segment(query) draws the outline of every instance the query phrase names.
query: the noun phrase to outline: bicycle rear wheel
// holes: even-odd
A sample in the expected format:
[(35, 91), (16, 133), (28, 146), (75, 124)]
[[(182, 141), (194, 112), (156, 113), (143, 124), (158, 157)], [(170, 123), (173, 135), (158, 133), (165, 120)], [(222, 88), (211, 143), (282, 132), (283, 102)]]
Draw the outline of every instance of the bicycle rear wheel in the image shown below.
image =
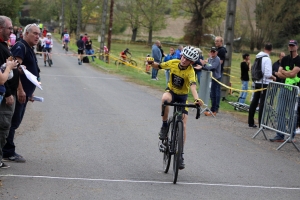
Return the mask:
[(172, 118), (170, 118), (168, 122), (168, 135), (167, 139), (162, 141), (163, 145), (166, 147), (164, 152), (163, 153), (163, 167), (164, 173), (168, 173), (170, 165), (171, 159), (170, 147), (171, 141), (171, 135), (173, 123)]
[(133, 65), (133, 66), (137, 66), (137, 62), (133, 60), (129, 60), (131, 61), (129, 63)]
[(174, 151), (173, 168), (173, 183), (176, 184), (178, 176), (178, 173), (180, 161), (182, 155), (183, 145), (183, 126), (182, 122), (178, 122), (176, 125), (175, 130), (174, 147)]

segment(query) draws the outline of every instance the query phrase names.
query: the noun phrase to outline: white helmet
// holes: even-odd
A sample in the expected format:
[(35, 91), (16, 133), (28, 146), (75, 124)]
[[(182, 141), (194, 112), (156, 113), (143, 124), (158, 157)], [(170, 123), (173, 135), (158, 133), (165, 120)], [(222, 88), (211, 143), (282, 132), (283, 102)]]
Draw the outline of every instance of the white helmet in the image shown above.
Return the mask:
[(51, 33), (47, 33), (46, 36), (51, 36)]
[(196, 48), (189, 46), (187, 46), (183, 48), (182, 53), (182, 54), (185, 58), (194, 62), (198, 60), (199, 58), (199, 53), (196, 49)]

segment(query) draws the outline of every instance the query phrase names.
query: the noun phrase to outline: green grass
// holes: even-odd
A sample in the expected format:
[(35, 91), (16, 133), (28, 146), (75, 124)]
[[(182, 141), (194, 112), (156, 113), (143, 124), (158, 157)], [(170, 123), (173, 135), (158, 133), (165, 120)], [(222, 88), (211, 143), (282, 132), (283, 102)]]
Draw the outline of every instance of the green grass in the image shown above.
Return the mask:
[[(164, 71), (160, 69), (158, 75), (159, 81), (151, 81), (151, 75), (145, 73), (145, 58), (147, 54), (151, 54), (151, 46), (144, 44), (131, 43), (127, 41), (115, 41), (117, 42), (112, 42), (110, 52), (110, 63), (108, 64), (98, 59), (94, 63), (90, 63), (95, 66), (101, 66), (101, 68), (106, 70), (112, 73), (118, 74), (126, 77), (129, 81), (148, 86), (159, 90), (163, 92), (166, 87)], [(232, 87), (237, 89), (241, 89), (240, 72), (240, 64), (242, 61), (242, 53), (232, 53), (231, 75), (230, 82), (232, 83)], [(138, 63), (138, 67), (134, 68), (132, 66), (120, 65), (119, 66), (115, 65), (115, 60), (119, 57), (119, 53), (128, 47), (132, 55), (132, 59)], [(220, 107), (222, 111), (234, 111), (233, 107), (226, 102), (221, 100)], [(229, 95), (225, 98), (230, 101), (237, 101), (238, 97), (238, 93), (234, 95)], [(77, 51), (77, 48), (74, 41), (72, 40), (69, 46), (70, 50)], [(100, 45), (97, 41), (97, 39), (92, 39), (94, 48), (96, 51)], [(209, 49), (202, 48), (204, 57), (207, 58), (208, 52)], [(163, 48), (166, 54), (169, 52), (169, 46), (165, 45)], [(252, 64), (255, 59), (255, 54), (250, 54), (251, 62)], [(248, 103), (251, 97), (251, 93), (248, 93), (246, 103), (250, 104)], [(271, 55), (272, 62), (276, 62), (277, 58)], [(247, 115), (247, 112), (238, 112), (242, 115)], [(189, 96), (189, 100), (193, 100), (191, 94)], [(58, 38), (60, 37), (58, 34), (54, 36)], [(249, 83), (249, 89), (251, 88), (250, 81)]]

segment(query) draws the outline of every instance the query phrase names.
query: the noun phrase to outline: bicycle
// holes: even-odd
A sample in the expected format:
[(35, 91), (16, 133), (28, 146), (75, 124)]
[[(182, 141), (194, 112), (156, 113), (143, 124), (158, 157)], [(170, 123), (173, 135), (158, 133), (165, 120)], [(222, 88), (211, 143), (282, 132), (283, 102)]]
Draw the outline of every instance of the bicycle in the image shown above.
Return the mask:
[(224, 101), (229, 102), (227, 103), (234, 107), (234, 110), (241, 111), (249, 112), (250, 105), (244, 103), (240, 103), (239, 100), (240, 96), (239, 98), (239, 93), (240, 92), (234, 91), (232, 92), (233, 96), (236, 92), (236, 95), (235, 96), (238, 97), (238, 100), (236, 102), (232, 101), (228, 101), (227, 99), (223, 97), (222, 101)]
[(163, 154), (163, 167), (164, 173), (168, 173), (171, 161), (171, 157), (173, 154), (173, 183), (176, 184), (178, 176), (178, 173), (180, 161), (183, 150), (183, 124), (182, 117), (183, 111), (185, 107), (190, 107), (195, 108), (197, 109), (196, 118), (197, 119), (200, 117), (201, 109), (199, 105), (192, 104), (170, 103), (165, 102), (162, 106), (162, 112), (161, 114), (163, 117), (165, 108), (168, 104), (170, 106), (174, 106), (173, 115), (173, 116), (169, 118), (168, 123), (168, 132), (166, 140), (162, 140), (160, 146), (159, 144), (159, 149)]
[(120, 65), (120, 64), (124, 65), (125, 63), (129, 63), (134, 66), (137, 66), (137, 62), (135, 60), (131, 59), (131, 55), (129, 58), (129, 56), (125, 59), (127, 60), (122, 60), (124, 59), (120, 58), (115, 61), (115, 65)]

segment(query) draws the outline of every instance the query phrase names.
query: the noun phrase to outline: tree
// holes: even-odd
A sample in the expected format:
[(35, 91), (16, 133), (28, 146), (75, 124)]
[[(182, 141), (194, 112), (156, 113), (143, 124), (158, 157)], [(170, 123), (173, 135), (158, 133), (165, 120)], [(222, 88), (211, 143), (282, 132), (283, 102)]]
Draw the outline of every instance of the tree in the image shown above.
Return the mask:
[(49, 22), (52, 20), (53, 20), (57, 21), (59, 18), (59, 9), (58, 5), (61, 5), (61, 1), (57, 0), (53, 1), (39, 0), (35, 0), (30, 2), (30, 16), (40, 20), (42, 22)]
[(225, 0), (174, 0), (173, 3), (172, 10), (173, 16), (183, 15), (192, 17), (190, 21), (185, 27), (185, 34), (184, 38), (188, 44), (193, 44), (198, 45), (202, 43), (204, 33), (210, 30), (212, 24), (206, 23), (206, 20), (213, 20), (214, 17), (221, 18), (226, 16), (224, 11), (213, 11), (217, 9), (221, 2), (225, 2)]
[(168, 0), (136, 0), (138, 8), (138, 9), (141, 13), (142, 20), (140, 25), (148, 30), (148, 44), (151, 45), (152, 43), (152, 37), (153, 31), (156, 31), (161, 30), (166, 27), (166, 18), (165, 11), (169, 11), (168, 7), (170, 4)]
[(117, 13), (117, 17), (119, 17), (124, 24), (124, 22), (128, 24), (129, 24), (130, 27), (132, 31), (132, 34), (131, 41), (136, 41), (136, 36), (137, 38), (138, 31), (142, 23), (143, 18), (142, 14), (139, 9), (139, 7), (136, 0), (129, 0), (125, 3), (122, 1), (116, 4), (117, 9), (119, 12)]
[(18, 22), (17, 20), (19, 16), (19, 13), (21, 9), (22, 3), (23, 5), (24, 0), (9, 0), (11, 1), (5, 0), (0, 0), (0, 15), (3, 15), (11, 18), (13, 22), (13, 24), (18, 24)]
[(256, 7), (255, 11), (256, 17), (257, 39), (257, 49), (261, 49), (262, 47), (261, 45), (266, 42), (275, 42), (276, 46), (282, 46), (282, 43), (298, 34), (300, 30), (300, 26), (299, 21), (300, 16), (299, 12), (300, 8), (300, 0), (261, 0), (256, 3)]

